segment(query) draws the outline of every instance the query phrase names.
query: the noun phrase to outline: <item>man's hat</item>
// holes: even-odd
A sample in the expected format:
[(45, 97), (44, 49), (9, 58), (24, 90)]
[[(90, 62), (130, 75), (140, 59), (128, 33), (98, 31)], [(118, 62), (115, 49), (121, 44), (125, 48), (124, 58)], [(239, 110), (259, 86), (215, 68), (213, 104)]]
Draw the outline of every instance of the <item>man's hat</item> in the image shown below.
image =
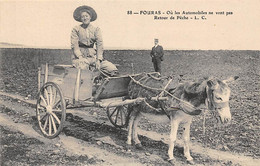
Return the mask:
[(79, 22), (81, 22), (81, 14), (82, 12), (86, 12), (91, 16), (91, 20), (89, 21), (95, 21), (97, 18), (97, 14), (94, 9), (89, 6), (87, 6), (83, 5), (85, 6), (81, 6), (77, 8), (76, 8), (73, 14), (74, 19)]
[(156, 38), (153, 40), (157, 41), (160, 39)]

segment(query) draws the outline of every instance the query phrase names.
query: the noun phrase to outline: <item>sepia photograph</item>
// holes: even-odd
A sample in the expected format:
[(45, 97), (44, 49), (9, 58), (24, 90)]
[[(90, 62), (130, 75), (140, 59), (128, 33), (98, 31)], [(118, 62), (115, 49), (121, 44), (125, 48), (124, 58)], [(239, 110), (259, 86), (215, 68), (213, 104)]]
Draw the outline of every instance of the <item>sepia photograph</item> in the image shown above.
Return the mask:
[(256, 0), (247, 1), (205, 0), (79, 0), (0, 0), (0, 165), (6, 166), (37, 165), (80, 165), (151, 166), (184, 166), (188, 165), (209, 166), (260, 166), (260, 10), (260, 1)]

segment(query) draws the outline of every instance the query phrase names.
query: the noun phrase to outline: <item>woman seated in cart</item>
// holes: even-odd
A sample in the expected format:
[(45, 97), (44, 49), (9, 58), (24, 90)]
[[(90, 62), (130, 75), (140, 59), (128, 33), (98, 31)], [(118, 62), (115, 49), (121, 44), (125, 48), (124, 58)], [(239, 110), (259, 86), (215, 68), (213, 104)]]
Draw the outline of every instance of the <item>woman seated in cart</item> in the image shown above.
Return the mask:
[[(74, 27), (71, 34), (71, 47), (73, 52), (72, 59), (72, 65), (77, 68), (84, 69), (89, 69), (90, 66), (94, 66), (98, 69), (107, 74), (110, 76), (113, 76), (117, 75), (118, 71), (115, 65), (110, 62), (106, 60), (103, 60), (103, 42), (101, 33), (100, 28), (93, 26), (90, 22), (94, 21), (97, 19), (97, 15), (94, 9), (88, 6), (81, 6), (77, 8), (76, 8), (73, 14), (74, 19), (77, 21), (83, 23), (79, 25)], [(95, 44), (96, 48), (95, 50), (94, 46)]]

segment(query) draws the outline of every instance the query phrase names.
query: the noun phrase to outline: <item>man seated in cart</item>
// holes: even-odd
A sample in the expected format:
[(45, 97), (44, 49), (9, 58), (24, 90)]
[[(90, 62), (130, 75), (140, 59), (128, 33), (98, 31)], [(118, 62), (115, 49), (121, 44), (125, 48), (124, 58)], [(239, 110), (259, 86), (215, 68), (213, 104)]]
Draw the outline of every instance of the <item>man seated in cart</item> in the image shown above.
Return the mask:
[[(116, 66), (110, 62), (106, 60), (103, 59), (103, 42), (101, 33), (100, 28), (93, 26), (90, 22), (94, 21), (97, 19), (97, 15), (94, 9), (88, 6), (81, 6), (77, 8), (76, 8), (73, 14), (74, 19), (77, 21), (83, 23), (79, 25), (74, 27), (71, 34), (71, 47), (73, 52), (72, 59), (72, 65), (77, 68), (84, 69), (89, 69), (90, 66), (94, 66), (99, 70), (104, 73), (110, 76), (114, 76), (118, 74), (118, 70)], [(94, 46), (95, 44), (96, 48), (95, 50)]]

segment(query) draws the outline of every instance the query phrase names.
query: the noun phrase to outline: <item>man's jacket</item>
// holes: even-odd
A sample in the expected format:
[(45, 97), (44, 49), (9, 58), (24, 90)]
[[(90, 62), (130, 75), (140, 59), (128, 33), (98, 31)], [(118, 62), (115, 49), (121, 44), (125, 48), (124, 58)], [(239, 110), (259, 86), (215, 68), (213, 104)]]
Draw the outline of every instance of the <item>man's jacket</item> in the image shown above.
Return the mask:
[(150, 54), (152, 58), (152, 62), (154, 59), (161, 59), (162, 62), (163, 60), (163, 56), (164, 54), (163, 47), (159, 45), (156, 47), (154, 46), (152, 49), (151, 53)]

